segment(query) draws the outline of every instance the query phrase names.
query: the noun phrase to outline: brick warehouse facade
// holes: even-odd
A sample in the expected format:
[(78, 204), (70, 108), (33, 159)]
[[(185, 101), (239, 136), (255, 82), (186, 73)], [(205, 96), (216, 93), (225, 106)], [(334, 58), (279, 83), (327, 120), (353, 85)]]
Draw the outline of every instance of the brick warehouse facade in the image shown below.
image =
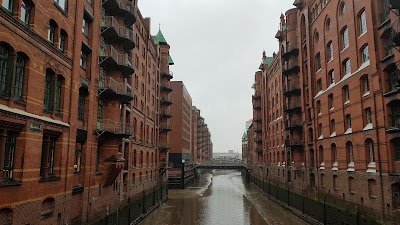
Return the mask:
[(169, 47), (161, 33), (154, 37), (150, 36), (150, 19), (143, 17), (137, 7), (137, 1), (117, 0), (87, 1), (49, 0), (44, 1), (28, 0), (2, 0), (0, 14), (0, 87), (0, 131), (1, 135), (0, 154), (0, 224), (79, 224), (83, 223), (110, 224), (130, 224), (167, 196), (166, 176), (168, 149), (168, 119), (160, 118), (160, 110), (168, 110), (169, 91), (164, 91), (173, 75), (168, 71), (172, 61), (169, 55)]
[(335, 0), (296, 0), (294, 4), (296, 8), (288, 10), (281, 18), (281, 24), (276, 36), (279, 41), (279, 53), (270, 58), (263, 55), (263, 62), (255, 76), (255, 93), (253, 97), (254, 121), (247, 134), (248, 140), (247, 161), (252, 163), (252, 173), (260, 179), (269, 181), (315, 198), (327, 198), (331, 203), (352, 207), (356, 206), (372, 215), (389, 221), (399, 217), (400, 205), (400, 191), (399, 107), (399, 82), (400, 38), (399, 6), (396, 1), (382, 0), (377, 1)]

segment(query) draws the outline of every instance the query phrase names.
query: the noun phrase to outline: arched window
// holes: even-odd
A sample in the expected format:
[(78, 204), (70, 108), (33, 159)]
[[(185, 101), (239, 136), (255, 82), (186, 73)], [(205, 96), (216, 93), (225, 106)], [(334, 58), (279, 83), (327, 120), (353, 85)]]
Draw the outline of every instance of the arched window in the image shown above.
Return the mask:
[(349, 75), (351, 72), (351, 68), (350, 59), (345, 59), (342, 64), (342, 67), (343, 75)]
[(370, 60), (369, 51), (368, 45), (366, 45), (362, 47), (361, 51), (361, 55), (362, 63), (364, 63)]
[(332, 144), (331, 147), (331, 152), (332, 156), (331, 154), (331, 159), (333, 163), (337, 163), (338, 162), (337, 157), (337, 149), (335, 144)]
[[(0, 210), (0, 224), (11, 225), (13, 222), (13, 210), (9, 208), (3, 208), (1, 209)], [(4, 4), (4, 1), (3, 2)]]
[(346, 84), (343, 88), (343, 94), (344, 98), (343, 96), (344, 104), (346, 104), (350, 102), (350, 100), (349, 89), (347, 85)]
[(329, 109), (332, 110), (334, 109), (334, 101), (333, 94), (329, 94), (328, 97), (328, 101)]
[(331, 28), (331, 20), (328, 18), (326, 21), (326, 31), (329, 31)]
[(54, 72), (52, 70), (48, 69), (46, 70), (45, 85), (44, 102), (44, 108), (46, 109), (50, 109), (50, 104), (51, 86), (51, 77), (54, 76)]
[(353, 146), (351, 142), (347, 142), (346, 145), (346, 156), (347, 162), (348, 164), (353, 162), (354, 164), (354, 159)]
[(23, 100), (24, 89), (25, 71), (26, 61), (24, 56), (20, 53), (17, 54), (16, 65), (16, 70), (14, 83), (15, 87), (14, 97), (19, 100)]
[(45, 217), (49, 217), (53, 215), (55, 204), (55, 200), (52, 198), (47, 198), (42, 202), (41, 211), (41, 216)]
[(133, 155), (133, 166), (136, 167), (137, 167), (137, 152), (138, 151), (134, 150)]
[(344, 2), (343, 1), (340, 5), (340, 15), (344, 15), (346, 10), (346, 7)]
[(330, 41), (327, 46), (327, 54), (328, 62), (332, 61), (333, 59), (333, 45), (332, 41)]
[(372, 140), (371, 139), (367, 139), (365, 142), (366, 151), (366, 155), (367, 163), (371, 163), (375, 162), (374, 148), (374, 144)]
[(367, 32), (366, 17), (366, 13), (364, 8), (359, 14), (358, 19), (359, 17), (359, 35), (361, 35)]
[[(2, 44), (0, 44), (0, 93), (5, 95), (6, 81), (8, 77), (8, 73), (10, 64), (9, 54), (10, 56), (9, 50)], [(4, 2), (3, 0), (3, 4), (4, 6)]]
[(141, 151), (140, 154), (140, 167), (143, 167), (143, 151)]
[(64, 54), (66, 49), (67, 49), (67, 38), (68, 36), (66, 31), (62, 29), (60, 32), (59, 45), (59, 51)]

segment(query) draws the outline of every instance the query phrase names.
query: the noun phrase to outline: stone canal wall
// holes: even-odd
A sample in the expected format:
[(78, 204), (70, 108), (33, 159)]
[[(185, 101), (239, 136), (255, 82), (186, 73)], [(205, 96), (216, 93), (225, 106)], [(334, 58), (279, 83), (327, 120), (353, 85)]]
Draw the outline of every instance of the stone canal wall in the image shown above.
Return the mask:
[(383, 223), (368, 216), (357, 208), (351, 209), (333, 204), (325, 200), (321, 200), (310, 198), (302, 194), (294, 192), (286, 188), (261, 179), (248, 173), (247, 176), (247, 181), (252, 183), (259, 188), (260, 191), (269, 198), (295, 214), (311, 223), (318, 224), (322, 223), (325, 224), (337, 224), (360, 225), (379, 225)]
[(124, 225), (137, 224), (142, 220), (155, 209), (168, 199), (168, 189), (167, 185), (163, 185), (158, 189), (151, 189), (143, 192), (143, 193), (136, 196), (132, 200), (132, 197), (126, 204), (122, 204), (116, 212), (111, 212), (107, 215), (102, 216), (104, 217), (91, 224), (94, 225)]

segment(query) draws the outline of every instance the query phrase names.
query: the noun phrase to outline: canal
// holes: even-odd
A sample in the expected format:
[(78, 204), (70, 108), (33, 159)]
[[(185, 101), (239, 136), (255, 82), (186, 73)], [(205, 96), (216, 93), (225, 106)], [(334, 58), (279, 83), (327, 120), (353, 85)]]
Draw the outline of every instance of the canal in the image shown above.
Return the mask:
[(184, 190), (169, 190), (169, 200), (147, 217), (140, 225), (239, 225), (273, 225), (277, 224), (288, 225), (302, 225), (307, 224), (300, 219), (278, 206), (263, 195), (253, 186), (245, 182), (239, 171), (219, 170), (215, 170), (212, 172), (203, 174), (200, 180), (195, 184)]

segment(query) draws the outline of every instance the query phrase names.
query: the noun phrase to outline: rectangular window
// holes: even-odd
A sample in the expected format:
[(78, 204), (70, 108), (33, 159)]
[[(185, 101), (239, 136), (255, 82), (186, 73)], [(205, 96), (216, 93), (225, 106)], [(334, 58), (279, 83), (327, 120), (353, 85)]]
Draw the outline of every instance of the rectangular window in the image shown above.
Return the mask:
[(348, 33), (348, 29), (347, 27), (343, 30), (342, 37), (342, 46), (343, 44), (342, 48), (343, 47), (342, 49), (345, 49), (349, 47), (349, 40)]
[(321, 60), (319, 52), (316, 56), (316, 69), (317, 71), (321, 69)]
[(76, 143), (75, 157), (74, 160), (74, 172), (75, 174), (79, 174), (81, 171), (81, 164), (82, 148), (82, 144), (78, 143)]
[(80, 65), (82, 69), (86, 70), (87, 68), (87, 57), (88, 57), (86, 53), (82, 50), (81, 49), (81, 54)]
[(317, 82), (317, 88), (318, 92), (321, 91), (322, 91), (322, 82), (320, 78)]
[(344, 74), (347, 75), (351, 73), (351, 68), (350, 61), (349, 59), (345, 61), (343, 67), (344, 65)]
[(51, 74), (48, 72), (46, 72), (45, 83), (44, 103), (44, 107), (45, 109), (49, 109), (50, 107), (50, 101), (51, 85)]
[(385, 39), (385, 49), (386, 57), (389, 56), (393, 55), (394, 54), (393, 49), (393, 43), (391, 38), (389, 37)]
[(56, 93), (55, 106), (55, 110), (56, 112), (60, 112), (61, 110), (61, 101), (62, 97), (61, 99), (62, 91), (62, 82), (63, 82), (61, 78), (59, 77), (57, 78), (56, 89)]
[(55, 2), (63, 11), (67, 12), (67, 0), (55, 0)]
[(16, 65), (15, 81), (14, 83), (15, 87), (15, 91), (14, 95), (15, 99), (19, 100), (23, 100), (24, 86), (25, 65), (25, 60), (18, 54), (17, 56)]
[(50, 22), (48, 32), (48, 40), (51, 45), (54, 45), (55, 33), (55, 29), (56, 29), (54, 25)]
[(346, 102), (350, 100), (349, 97), (349, 90), (347, 86), (344, 88), (345, 96), (345, 100)]
[(369, 49), (367, 44), (362, 50), (362, 63), (369, 61), (370, 57), (369, 56)]
[(363, 79), (364, 81), (363, 80), (364, 84), (364, 93), (368, 93), (370, 91), (369, 88), (369, 82), (368, 77), (366, 77)]
[(346, 115), (347, 127), (347, 129), (350, 129), (351, 127), (351, 117), (348, 113), (348, 115)]
[(48, 156), (47, 161), (48, 171), (47, 171), (49, 176), (55, 175), (54, 174), (54, 166), (55, 162), (56, 140), (55, 138), (50, 138), (50, 140), (48, 152)]
[(85, 101), (86, 101), (84, 93), (81, 90), (79, 94), (78, 105), (78, 120), (83, 121), (84, 121), (85, 111)]
[(82, 30), (83, 35), (87, 37), (89, 37), (89, 23), (84, 17), (83, 21)]
[(335, 120), (331, 120), (331, 133), (334, 133), (335, 131)]
[(333, 84), (335, 83), (335, 74), (333, 70), (329, 73), (330, 83)]
[(16, 139), (17, 133), (12, 131), (8, 131), (5, 146), (4, 164), (3, 173), (3, 180), (13, 180), (14, 170), (15, 161), (16, 145)]
[(27, 26), (28, 24), (29, 26), (30, 17), (30, 13), (31, 9), (29, 5), (27, 4), (25, 0), (23, 2), (22, 0), (21, 11), (21, 15), (20, 19), (23, 24)]
[(372, 122), (371, 112), (371, 108), (368, 108), (365, 110), (366, 114), (366, 122), (367, 124), (371, 124)]
[(360, 28), (360, 35), (361, 35), (367, 32), (366, 18), (366, 14), (365, 10), (360, 14), (359, 18)]
[(59, 46), (59, 50), (62, 54), (63, 52), (64, 54), (65, 50), (66, 36), (64, 34), (60, 34)]
[(2, 3), (2, 7), (8, 11), (9, 13), (13, 11), (13, 0), (3, 0)]
[(328, 62), (329, 61), (333, 60), (333, 46), (332, 41), (328, 46), (328, 60), (329, 58)]

